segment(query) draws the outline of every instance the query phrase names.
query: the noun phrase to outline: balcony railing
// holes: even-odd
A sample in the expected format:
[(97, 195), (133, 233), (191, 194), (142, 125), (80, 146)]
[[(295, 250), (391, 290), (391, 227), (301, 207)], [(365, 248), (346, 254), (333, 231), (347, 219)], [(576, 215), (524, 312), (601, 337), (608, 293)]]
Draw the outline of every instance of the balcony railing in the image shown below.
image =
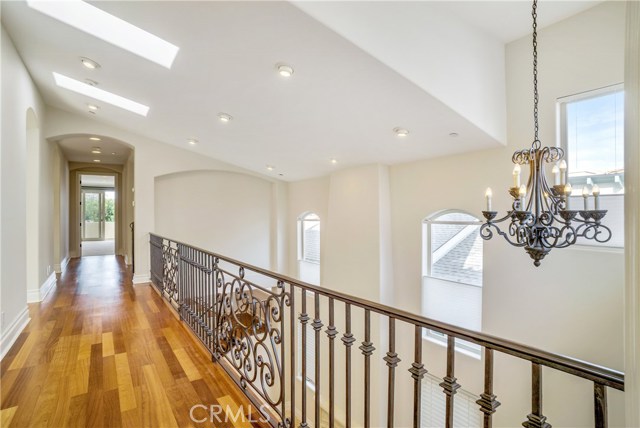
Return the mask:
[[(423, 332), (428, 329), (447, 335), (446, 374), (441, 385), (446, 401), (445, 419), (441, 426), (453, 428), (455, 394), (460, 387), (455, 376), (455, 338), (481, 345), (484, 355), (484, 389), (477, 403), (485, 427), (491, 427), (493, 415), (500, 404), (494, 392), (494, 353), (501, 353), (531, 363), (531, 412), (522, 424), (526, 427), (550, 427), (542, 411), (542, 366), (592, 381), (595, 427), (607, 427), (607, 387), (624, 391), (624, 375), (617, 371), (430, 319), (385, 305), (316, 286), (183, 243), (152, 234), (150, 238), (151, 280), (159, 292), (168, 300), (191, 330), (273, 426), (284, 427), (335, 426), (338, 419), (336, 413), (336, 389), (341, 389), (344, 420), (340, 424), (346, 426), (372, 426), (372, 415), (384, 401), (386, 420), (378, 422), (393, 428), (397, 404), (395, 400), (399, 376), (409, 376), (413, 385), (413, 427), (419, 427), (421, 419), (421, 382), (426, 372), (423, 362)], [(413, 355), (401, 356), (411, 362), (409, 374), (395, 371), (400, 361), (396, 346), (398, 324), (408, 325), (413, 331)], [(374, 355), (377, 346), (386, 367), (385, 400), (372, 402), (372, 375), (380, 375)], [(311, 371), (307, 366), (308, 337), (314, 338), (316, 351)], [(311, 377), (314, 381), (313, 390), (300, 380)], [(362, 400), (352, 400), (352, 392), (362, 393)], [(360, 358), (361, 365), (354, 370), (354, 358)], [(353, 348), (359, 340), (361, 356)], [(379, 343), (373, 343), (374, 338), (383, 336)], [(298, 397), (301, 401), (300, 408), (295, 404)], [(336, 373), (338, 364), (344, 372)]]

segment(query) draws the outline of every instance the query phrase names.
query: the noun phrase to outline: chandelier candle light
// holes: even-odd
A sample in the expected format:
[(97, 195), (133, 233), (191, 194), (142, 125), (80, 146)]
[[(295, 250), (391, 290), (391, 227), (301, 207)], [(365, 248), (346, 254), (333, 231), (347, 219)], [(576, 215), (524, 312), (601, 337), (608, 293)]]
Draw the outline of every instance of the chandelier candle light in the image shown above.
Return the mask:
[[(485, 241), (491, 239), (495, 233), (504, 237), (507, 242), (516, 247), (523, 247), (533, 260), (535, 266), (540, 266), (541, 260), (554, 248), (565, 248), (575, 244), (578, 238), (590, 239), (601, 243), (606, 242), (611, 238), (611, 230), (601, 223), (608, 210), (600, 210), (600, 188), (595, 184), (590, 191), (588, 186), (583, 187), (584, 210), (572, 210), (570, 206), (570, 198), (573, 189), (567, 178), (567, 164), (564, 158), (564, 149), (557, 147), (542, 147), (539, 137), (537, 71), (537, 0), (534, 0), (532, 8), (533, 33), (534, 138), (531, 148), (517, 151), (513, 154), (512, 161), (515, 165), (513, 169), (513, 186), (508, 190), (513, 199), (512, 208), (504, 217), (496, 219), (497, 211), (492, 211), (492, 192), (489, 187), (485, 193), (486, 203), (486, 211), (482, 211), (486, 221), (481, 227), (480, 234)], [(549, 186), (545, 176), (545, 164), (553, 164), (551, 171), (554, 177), (554, 186)], [(529, 175), (526, 185), (521, 183), (521, 172), (529, 166)], [(508, 231), (502, 231), (497, 224), (508, 220)], [(589, 210), (589, 198), (591, 192), (594, 198), (594, 210)]]

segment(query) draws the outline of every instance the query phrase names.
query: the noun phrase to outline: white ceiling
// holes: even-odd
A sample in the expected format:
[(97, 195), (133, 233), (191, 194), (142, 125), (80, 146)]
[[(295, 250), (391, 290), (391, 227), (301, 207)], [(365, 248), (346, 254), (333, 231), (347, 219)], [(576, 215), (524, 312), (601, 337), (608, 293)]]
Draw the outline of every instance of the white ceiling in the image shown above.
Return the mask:
[[(455, 1), (435, 1), (439, 6), (449, 10), (469, 24), (481, 29), (499, 39), (505, 44), (525, 36), (531, 33), (531, 0), (473, 1)], [(603, 2), (603, 0), (538, 0), (538, 27), (543, 28), (581, 12)]]
[[(219, 159), (258, 172), (289, 180), (303, 179), (326, 174), (339, 167), (371, 163), (390, 164), (500, 146), (498, 142), (435, 98), (350, 42), (288, 2), (135, 2), (123, 1), (91, 2), (96, 6), (181, 47), (170, 71), (32, 10), (23, 1), (1, 2), (3, 23), (40, 90), (47, 104), (132, 131), (150, 138)], [(470, 20), (475, 16), (483, 17), (482, 25), (506, 41), (518, 35), (515, 22), (522, 20), (526, 32), (530, 25), (528, 12), (521, 18), (506, 19), (495, 10), (529, 9), (528, 2), (491, 2), (480, 9), (477, 2), (447, 2), (443, 6)], [(53, 70), (81, 81), (88, 78), (99, 82), (99, 88), (111, 91), (150, 106), (150, 114), (145, 118), (55, 87), (52, 75)], [(584, 8), (587, 2), (545, 2), (548, 16), (557, 8), (557, 17)], [(69, 157), (79, 158), (85, 143), (73, 139), (61, 143)], [(275, 63), (286, 62), (295, 68), (294, 76), (287, 80), (276, 74)], [(90, 72), (78, 61), (82, 55), (101, 63), (101, 68)], [(398, 126), (410, 129), (410, 136), (400, 140), (391, 130)], [(97, 115), (88, 115), (85, 105), (90, 102), (101, 106)], [(225, 125), (216, 118), (219, 112), (229, 113), (235, 118)], [(198, 138), (196, 147), (187, 144), (188, 138)], [(266, 171), (266, 165), (276, 166), (273, 172)], [(329, 163), (332, 158), (338, 159), (336, 166)], [(459, 135), (456, 139), (449, 136), (453, 131)]]
[[(96, 163), (96, 166), (103, 164), (112, 164), (121, 165), (125, 163), (131, 152), (131, 148), (119, 141), (105, 136), (81, 135), (66, 136), (57, 141), (63, 153), (68, 160), (74, 162), (86, 162), (95, 163), (94, 160), (100, 160), (100, 163)], [(101, 148), (101, 154), (90, 153), (95, 146)], [(102, 139), (99, 141), (93, 141), (89, 139), (95, 137)]]

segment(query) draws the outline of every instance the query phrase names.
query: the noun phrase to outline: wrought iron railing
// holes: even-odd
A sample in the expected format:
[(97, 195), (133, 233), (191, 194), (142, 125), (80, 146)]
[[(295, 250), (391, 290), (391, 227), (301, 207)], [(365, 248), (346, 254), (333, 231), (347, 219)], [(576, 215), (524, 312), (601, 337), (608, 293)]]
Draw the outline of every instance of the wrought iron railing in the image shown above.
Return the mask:
[[(408, 324), (413, 331), (413, 354), (402, 358), (412, 358), (409, 375), (413, 384), (413, 427), (419, 427), (421, 419), (421, 381), (426, 373), (422, 352), (424, 330), (429, 329), (447, 335), (446, 375), (440, 385), (446, 397), (445, 419), (441, 425), (453, 428), (454, 401), (459, 385), (455, 376), (455, 339), (467, 340), (481, 346), (484, 354), (484, 389), (477, 403), (485, 427), (491, 427), (493, 415), (500, 404), (494, 392), (494, 353), (502, 353), (531, 363), (531, 412), (523, 423), (525, 427), (550, 428), (542, 411), (542, 366), (592, 381), (595, 427), (607, 427), (607, 387), (624, 391), (624, 376), (621, 372), (437, 321), (381, 304), (316, 286), (183, 243), (152, 234), (150, 238), (151, 279), (158, 292), (168, 300), (191, 330), (262, 413), (273, 427), (321, 427), (325, 411), (326, 425), (332, 428), (337, 425), (336, 404), (336, 342), (339, 318), (344, 330), (340, 338), (344, 354), (340, 361), (345, 373), (338, 375), (344, 397), (342, 426), (371, 426), (372, 412), (380, 406), (376, 401), (372, 411), (372, 366), (375, 346), (383, 347), (386, 370), (384, 425), (394, 427), (396, 404), (397, 367), (400, 359), (396, 351), (396, 323)], [(314, 337), (316, 354), (313, 360), (313, 392), (301, 381), (310, 375), (307, 362), (307, 335)], [(362, 372), (354, 372), (352, 348), (357, 341), (355, 330), (361, 333)], [(356, 380), (362, 381), (362, 405), (357, 410), (351, 398)], [(388, 334), (379, 344), (373, 343), (372, 328)], [(328, 379), (328, 403), (322, 403), (324, 379)], [(325, 332), (328, 347), (321, 348), (323, 322), (328, 322)], [(372, 315), (384, 320), (384, 329), (372, 321)], [(356, 309), (362, 317), (357, 324), (353, 316)], [(296, 343), (300, 323), (300, 356)], [(313, 421), (308, 418), (308, 406), (312, 407)], [(296, 407), (297, 396), (301, 398), (301, 408)], [(355, 411), (363, 418), (355, 420)]]

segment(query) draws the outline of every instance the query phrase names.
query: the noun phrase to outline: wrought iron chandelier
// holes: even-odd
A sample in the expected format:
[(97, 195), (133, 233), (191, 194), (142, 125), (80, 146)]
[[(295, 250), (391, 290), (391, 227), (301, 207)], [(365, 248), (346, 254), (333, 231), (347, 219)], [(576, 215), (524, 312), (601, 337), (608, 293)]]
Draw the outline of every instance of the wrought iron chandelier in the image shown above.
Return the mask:
[[(534, 0), (532, 8), (533, 32), (534, 139), (530, 149), (516, 151), (511, 160), (515, 164), (513, 172), (513, 186), (508, 190), (513, 199), (512, 208), (503, 218), (495, 219), (498, 213), (491, 208), (492, 194), (490, 187), (486, 193), (486, 211), (482, 211), (486, 221), (481, 227), (480, 234), (485, 241), (491, 239), (495, 233), (504, 237), (507, 242), (516, 247), (523, 247), (533, 260), (535, 266), (540, 266), (541, 260), (554, 248), (565, 248), (575, 244), (578, 238), (592, 239), (598, 242), (607, 242), (611, 237), (611, 230), (601, 223), (608, 210), (600, 210), (600, 190), (597, 185), (593, 185), (594, 209), (589, 209), (589, 189), (584, 187), (582, 193), (584, 200), (584, 209), (580, 210), (571, 209), (570, 202), (572, 188), (567, 179), (567, 163), (563, 160), (564, 150), (558, 147), (542, 147), (538, 134), (539, 128), (538, 118), (537, 53), (537, 0)], [(549, 186), (545, 176), (545, 164), (553, 164), (554, 186)], [(520, 184), (520, 173), (528, 164), (530, 173), (526, 184)], [(508, 220), (508, 231), (502, 231), (497, 224)]]

